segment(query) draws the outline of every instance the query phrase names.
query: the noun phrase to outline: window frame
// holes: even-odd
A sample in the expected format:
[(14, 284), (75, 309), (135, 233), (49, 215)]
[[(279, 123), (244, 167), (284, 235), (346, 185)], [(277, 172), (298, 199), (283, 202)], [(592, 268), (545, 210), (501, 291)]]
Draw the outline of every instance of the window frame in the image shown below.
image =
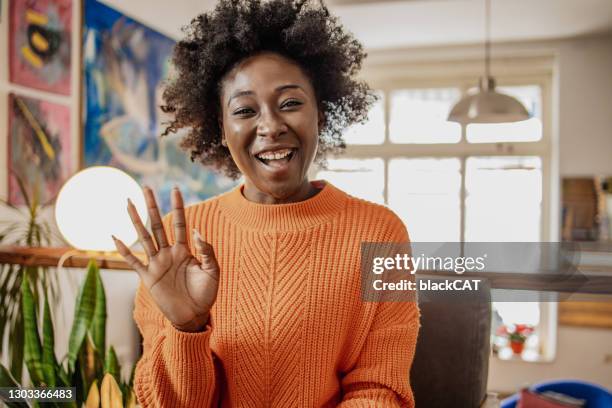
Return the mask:
[[(395, 143), (390, 141), (389, 123), (390, 107), (390, 92), (397, 89), (416, 89), (454, 87), (459, 88), (463, 95), (477, 83), (478, 78), (452, 78), (447, 80), (393, 79), (371, 81), (370, 86), (385, 93), (384, 103), (385, 131), (383, 144), (365, 145), (347, 145), (345, 152), (336, 156), (330, 155), (329, 159), (362, 159), (378, 157), (383, 158), (385, 184), (383, 190), (384, 201), (388, 203), (388, 176), (389, 160), (395, 158), (443, 158), (447, 157), (458, 158), (461, 162), (461, 217), (460, 236), (462, 240), (465, 236), (465, 163), (468, 157), (481, 156), (499, 156), (536, 155), (542, 159), (542, 191), (540, 241), (551, 241), (552, 235), (550, 209), (551, 200), (552, 148), (551, 121), (552, 117), (551, 100), (551, 79), (541, 75), (498, 77), (498, 86), (539, 85), (542, 93), (542, 137), (539, 141), (531, 142), (475, 143), (466, 142), (466, 126), (461, 126), (461, 140), (457, 143), (418, 144), (414, 143)], [(316, 169), (311, 176), (316, 175)]]

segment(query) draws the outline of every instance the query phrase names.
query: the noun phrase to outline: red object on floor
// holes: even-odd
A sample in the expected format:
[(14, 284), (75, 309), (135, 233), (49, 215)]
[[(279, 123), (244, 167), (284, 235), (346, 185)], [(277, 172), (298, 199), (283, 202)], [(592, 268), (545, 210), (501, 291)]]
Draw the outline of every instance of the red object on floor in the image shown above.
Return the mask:
[(521, 392), (520, 398), (517, 405), (517, 408), (574, 408), (577, 406), (575, 405), (561, 403), (550, 398), (524, 388)]

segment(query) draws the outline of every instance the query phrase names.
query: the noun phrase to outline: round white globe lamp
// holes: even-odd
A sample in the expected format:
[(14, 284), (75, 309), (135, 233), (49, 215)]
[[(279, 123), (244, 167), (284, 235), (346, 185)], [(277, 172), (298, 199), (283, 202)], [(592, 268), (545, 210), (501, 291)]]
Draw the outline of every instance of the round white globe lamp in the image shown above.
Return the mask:
[(146, 203), (142, 189), (130, 175), (116, 168), (107, 166), (93, 166), (85, 169), (72, 176), (62, 187), (56, 200), (55, 211), (56, 222), (61, 233), (67, 242), (73, 247), (81, 250), (98, 251), (116, 251), (111, 234), (122, 240), (126, 245), (131, 246), (136, 242), (138, 236), (127, 211), (127, 201), (128, 197), (133, 202), (144, 225), (146, 225), (148, 217)]

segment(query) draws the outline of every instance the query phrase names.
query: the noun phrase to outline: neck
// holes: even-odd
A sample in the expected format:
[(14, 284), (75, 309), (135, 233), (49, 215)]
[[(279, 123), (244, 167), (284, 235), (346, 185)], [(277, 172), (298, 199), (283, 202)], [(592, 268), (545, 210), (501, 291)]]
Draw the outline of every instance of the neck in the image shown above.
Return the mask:
[(313, 197), (298, 202), (284, 203), (273, 205), (267, 205), (249, 200), (244, 193), (246, 183), (241, 184), (230, 191), (220, 196), (219, 201), (220, 208), (226, 218), (241, 228), (262, 232), (281, 231), (292, 231), (303, 230), (327, 222), (337, 216), (339, 212), (347, 206), (348, 195), (324, 180), (317, 180), (310, 183), (317, 190)]
[(247, 179), (245, 182), (243, 193), (246, 199), (253, 202), (263, 204), (282, 204), (298, 202), (306, 200), (317, 194), (320, 191), (305, 178), (296, 191), (288, 195), (279, 197), (273, 195), (262, 191), (257, 188), (254, 183)]

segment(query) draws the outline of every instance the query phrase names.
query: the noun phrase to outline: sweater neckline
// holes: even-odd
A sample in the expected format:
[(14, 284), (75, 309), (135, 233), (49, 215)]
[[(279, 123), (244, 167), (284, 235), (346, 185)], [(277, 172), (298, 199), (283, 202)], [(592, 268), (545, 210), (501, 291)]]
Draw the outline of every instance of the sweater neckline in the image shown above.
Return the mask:
[(320, 192), (309, 198), (299, 202), (279, 204), (263, 204), (250, 201), (243, 195), (244, 183), (237, 186), (221, 197), (219, 202), (221, 210), (231, 221), (245, 228), (263, 231), (289, 231), (306, 229), (322, 223), (328, 220), (342, 208), (344, 208), (347, 195), (326, 180), (310, 181), (316, 187), (321, 188)]

